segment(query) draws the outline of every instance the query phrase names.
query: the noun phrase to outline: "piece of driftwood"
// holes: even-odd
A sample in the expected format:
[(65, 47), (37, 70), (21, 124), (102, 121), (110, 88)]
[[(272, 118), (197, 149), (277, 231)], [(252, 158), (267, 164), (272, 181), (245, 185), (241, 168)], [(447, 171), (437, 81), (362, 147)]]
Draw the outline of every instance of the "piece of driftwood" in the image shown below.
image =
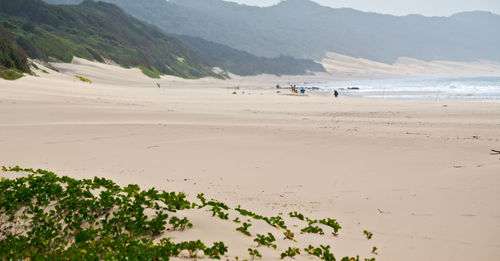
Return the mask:
[(492, 148), (491, 152), (492, 151), (491, 155), (500, 155), (500, 150), (493, 150)]

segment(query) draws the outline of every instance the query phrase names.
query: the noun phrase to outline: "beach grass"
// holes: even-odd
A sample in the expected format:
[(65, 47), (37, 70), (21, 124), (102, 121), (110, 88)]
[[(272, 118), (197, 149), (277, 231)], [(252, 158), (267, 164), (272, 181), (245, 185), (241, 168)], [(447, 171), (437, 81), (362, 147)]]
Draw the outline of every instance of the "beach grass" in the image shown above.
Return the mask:
[(16, 80), (21, 78), (24, 76), (23, 73), (16, 69), (10, 68), (12, 69), (3, 70), (5, 71), (0, 71), (0, 78), (2, 78), (6, 80)]
[(151, 78), (156, 79), (160, 79), (161, 74), (157, 70), (153, 68), (152, 70), (147, 68), (148, 67), (142, 66), (138, 66), (138, 67), (142, 72), (142, 73)]
[(82, 82), (87, 83), (92, 83), (92, 81), (82, 76), (76, 75), (73, 76), (78, 79)]

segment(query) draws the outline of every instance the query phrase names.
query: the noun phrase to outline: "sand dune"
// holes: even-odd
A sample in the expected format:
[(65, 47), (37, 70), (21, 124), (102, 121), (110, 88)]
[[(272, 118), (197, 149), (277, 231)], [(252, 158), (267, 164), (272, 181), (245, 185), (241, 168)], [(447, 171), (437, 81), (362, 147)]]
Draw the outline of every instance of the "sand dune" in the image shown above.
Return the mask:
[(428, 62), (406, 57), (399, 58), (395, 63), (391, 65), (365, 59), (352, 57), (330, 52), (326, 54), (325, 58), (321, 62), (327, 71), (335, 75), (355, 77), (386, 77), (390, 76), (394, 77), (411, 76), (458, 76), (463, 77), (486, 76), (496, 76), (500, 75), (500, 63), (492, 61), (460, 62), (444, 61), (434, 61)]
[[(275, 215), (296, 210), (315, 218), (331, 217), (339, 219), (343, 228), (338, 238), (298, 235), (296, 246), (324, 243), (332, 245), (337, 256), (360, 254), (369, 258), (372, 245), (379, 248), (378, 260), (499, 260), (500, 209), (497, 201), (500, 196), (500, 159), (489, 154), (490, 149), (500, 149), (500, 104), (487, 103), (435, 102), (408, 102), (311, 96), (297, 97), (278, 94), (275, 90), (262, 88), (289, 81), (292, 77), (259, 76), (222, 81), (213, 79), (189, 80), (167, 77), (157, 80), (147, 78), (136, 69), (125, 69), (110, 65), (98, 64), (76, 59), (73, 64), (53, 64), (61, 73), (47, 69), (51, 74), (38, 73), (40, 77), (29, 76), (14, 82), (0, 81), (0, 164), (49, 169), (73, 177), (104, 176), (123, 184), (134, 183), (147, 187), (187, 192), (191, 197), (202, 191), (209, 197), (222, 200), (234, 207), (240, 204), (251, 210), (267, 215)], [(246, 249), (256, 245), (235, 230), (235, 224), (211, 218), (209, 213), (185, 212), (196, 227), (184, 233), (172, 233), (174, 239), (224, 240), (230, 247), (228, 260), (247, 258)], [(362, 68), (369, 62), (360, 60), (349, 68), (340, 67), (345, 61), (335, 60), (328, 69), (348, 73), (362, 73)], [(264, 260), (279, 260), (279, 252), (264, 249)], [(373, 65), (373, 72), (393, 72), (393, 66)], [(366, 241), (361, 233), (365, 228), (375, 234), (371, 241)], [(80, 82), (73, 75), (81, 75), (92, 80), (91, 84)], [(252, 233), (266, 230), (265, 225), (254, 225)], [(290, 243), (278, 240), (278, 248), (283, 251)], [(312, 260), (304, 255), (296, 260)], [(450, 66), (444, 62), (434, 66)]]

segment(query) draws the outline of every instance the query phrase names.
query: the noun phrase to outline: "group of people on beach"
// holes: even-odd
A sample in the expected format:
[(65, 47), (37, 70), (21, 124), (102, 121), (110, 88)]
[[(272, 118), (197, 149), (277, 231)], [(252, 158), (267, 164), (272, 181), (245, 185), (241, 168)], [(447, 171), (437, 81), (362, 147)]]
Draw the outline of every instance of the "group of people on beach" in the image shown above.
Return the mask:
[[(294, 93), (298, 93), (296, 86), (296, 85), (291, 84), (290, 87), (291, 91)], [(276, 89), (280, 89), (281, 88), (279, 84), (277, 86), (276, 84)]]
[[(294, 93), (298, 93), (296, 86), (296, 85), (291, 84), (290, 87), (290, 88), (293, 94)], [(339, 92), (336, 90), (334, 90), (333, 94), (336, 99), (339, 95)], [(276, 84), (276, 89), (280, 89), (281, 88), (279, 84), (277, 86)], [(301, 93), (304, 93), (305, 92), (304, 88), (302, 88), (301, 91)]]
[[(293, 93), (298, 93), (297, 88), (296, 90), (296, 85), (291, 84), (290, 87), (290, 88)], [(276, 89), (280, 89), (281, 88), (279, 84), (277, 86), (276, 84)]]

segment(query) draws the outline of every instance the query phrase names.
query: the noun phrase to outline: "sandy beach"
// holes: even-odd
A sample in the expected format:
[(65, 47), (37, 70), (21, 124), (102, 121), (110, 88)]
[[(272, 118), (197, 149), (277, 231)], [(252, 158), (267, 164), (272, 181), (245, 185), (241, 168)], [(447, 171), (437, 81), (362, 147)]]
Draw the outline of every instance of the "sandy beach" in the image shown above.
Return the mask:
[[(37, 71), (38, 77), (28, 76), (13, 82), (0, 80), (0, 165), (47, 169), (76, 178), (104, 177), (112, 179), (122, 185), (131, 183), (173, 191), (185, 191), (191, 198), (202, 192), (208, 197), (224, 201), (234, 207), (241, 204), (252, 211), (268, 215), (298, 211), (315, 218), (331, 217), (338, 219), (343, 228), (338, 238), (331, 236), (326, 240), (338, 257), (357, 254), (388, 261), (457, 260), (500, 260), (500, 156), (490, 155), (491, 149), (500, 149), (500, 103), (426, 102), (344, 98), (335, 99), (330, 96), (290, 96), (287, 89), (278, 93), (270, 87), (304, 77), (299, 76), (278, 78), (274, 76), (238, 77), (224, 81), (213, 79), (187, 80), (174, 77), (164, 77), (160, 80), (147, 78), (137, 69), (125, 69), (110, 65), (92, 63), (77, 59), (73, 64), (54, 64), (59, 73), (46, 68), (50, 75)], [(247, 258), (247, 248), (256, 244), (235, 230), (236, 224), (211, 218), (209, 213), (184, 213), (191, 218), (196, 227), (183, 233), (173, 233), (171, 238), (225, 241), (229, 247), (228, 259), (233, 261), (236, 256)], [(326, 242), (324, 237), (297, 234), (297, 247)], [(279, 252), (263, 249), (264, 260), (279, 260)], [(375, 234), (369, 242), (361, 234), (366, 229)], [(92, 84), (80, 82), (74, 75), (81, 75), (91, 80)], [(279, 239), (278, 249), (284, 250), (291, 244)], [(379, 255), (369, 254), (372, 246), (377, 246)], [(309, 257), (299, 256), (296, 260), (313, 260)], [(255, 224), (253, 233), (262, 229)]]

